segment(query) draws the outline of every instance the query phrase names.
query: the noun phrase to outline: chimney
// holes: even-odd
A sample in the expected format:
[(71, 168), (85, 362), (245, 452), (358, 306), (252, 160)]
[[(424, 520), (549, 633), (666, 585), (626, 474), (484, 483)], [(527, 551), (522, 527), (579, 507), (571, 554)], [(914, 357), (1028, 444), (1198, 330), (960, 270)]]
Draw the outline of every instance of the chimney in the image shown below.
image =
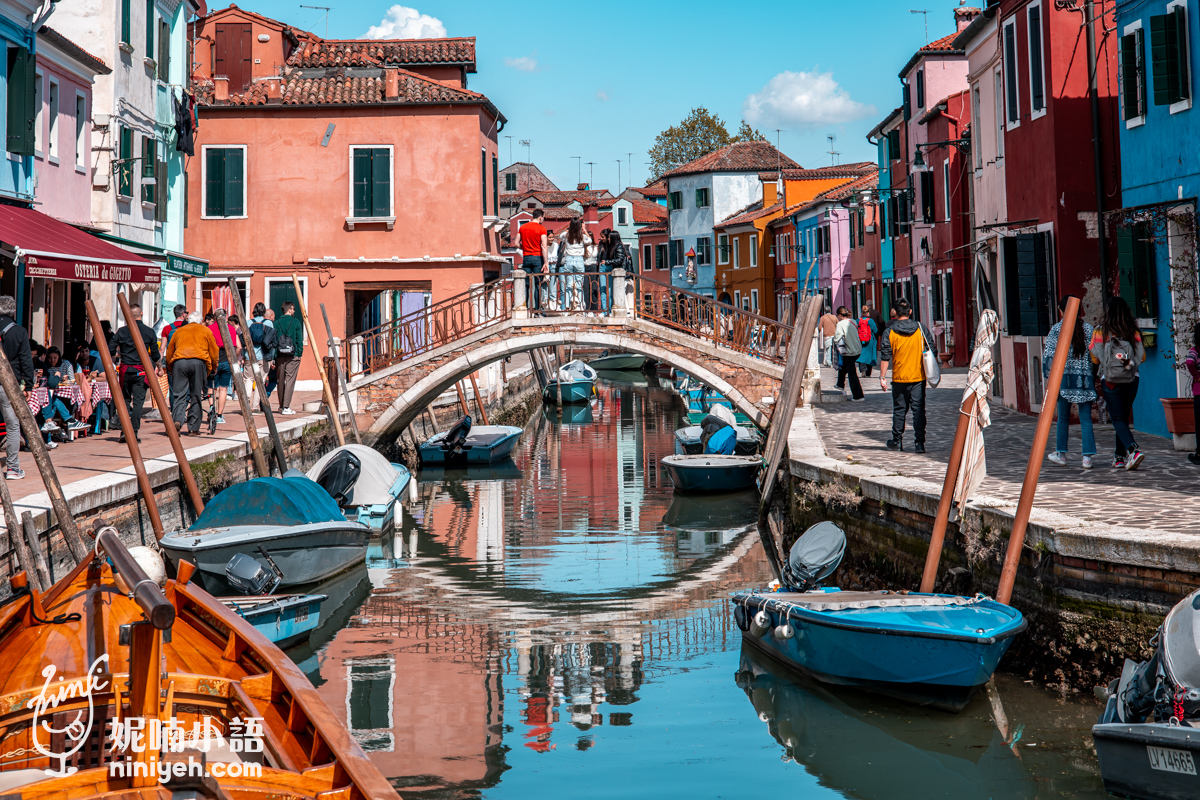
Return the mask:
[(229, 91), (228, 78), (225, 76), (216, 76), (214, 79), (214, 100), (217, 102), (227, 102), (229, 98)]
[(955, 20), (956, 24), (956, 32), (960, 32), (970, 25), (973, 20), (981, 13), (981, 9), (970, 7), (959, 7), (954, 9)]
[(399, 80), (398, 70), (393, 68), (385, 68), (385, 78), (384, 97), (386, 101), (393, 101), (398, 100), (399, 96), (398, 84)]
[(763, 193), (763, 208), (769, 207), (775, 204), (778, 200), (778, 185), (774, 179), (762, 179)]
[(282, 83), (281, 79), (275, 78), (267, 78), (265, 82), (266, 84), (266, 94), (268, 103), (279, 103), (281, 99), (281, 91)]

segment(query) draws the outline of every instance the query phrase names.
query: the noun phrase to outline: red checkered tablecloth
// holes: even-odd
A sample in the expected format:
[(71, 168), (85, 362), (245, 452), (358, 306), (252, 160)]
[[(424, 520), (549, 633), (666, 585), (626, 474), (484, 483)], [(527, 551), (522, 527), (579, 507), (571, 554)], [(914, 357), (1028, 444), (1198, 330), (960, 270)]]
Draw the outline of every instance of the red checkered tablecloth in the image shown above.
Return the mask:
[[(77, 384), (62, 384), (54, 391), (57, 395), (75, 405), (82, 405), (84, 401), (84, 389)], [(39, 387), (30, 394), (29, 401), (30, 411), (35, 415), (49, 404), (49, 390), (45, 387)], [(91, 403), (93, 407), (98, 401), (111, 399), (112, 395), (106, 380), (91, 383)]]

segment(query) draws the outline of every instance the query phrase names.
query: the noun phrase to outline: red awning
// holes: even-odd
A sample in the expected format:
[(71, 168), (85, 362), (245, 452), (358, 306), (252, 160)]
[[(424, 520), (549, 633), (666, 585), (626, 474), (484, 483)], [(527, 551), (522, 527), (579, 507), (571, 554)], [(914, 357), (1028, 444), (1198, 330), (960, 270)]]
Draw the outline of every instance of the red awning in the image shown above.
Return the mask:
[(18, 257), (24, 264), (26, 277), (66, 280), (158, 284), (160, 280), (160, 265), (98, 238), (40, 212), (24, 207), (0, 205), (0, 242), (18, 249)]

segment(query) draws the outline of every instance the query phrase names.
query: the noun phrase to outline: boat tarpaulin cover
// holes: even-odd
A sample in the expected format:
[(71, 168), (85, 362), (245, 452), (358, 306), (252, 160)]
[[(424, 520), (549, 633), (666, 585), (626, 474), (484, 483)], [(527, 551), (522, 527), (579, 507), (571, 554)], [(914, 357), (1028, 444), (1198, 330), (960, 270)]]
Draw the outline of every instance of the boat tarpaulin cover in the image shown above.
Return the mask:
[(207, 504), (204, 511), (189, 530), (194, 531), (249, 525), (292, 526), (323, 522), (344, 521), (345, 517), (338, 505), (321, 486), (307, 477), (298, 476), (285, 478), (257, 478), (244, 483), (234, 485), (222, 491)]

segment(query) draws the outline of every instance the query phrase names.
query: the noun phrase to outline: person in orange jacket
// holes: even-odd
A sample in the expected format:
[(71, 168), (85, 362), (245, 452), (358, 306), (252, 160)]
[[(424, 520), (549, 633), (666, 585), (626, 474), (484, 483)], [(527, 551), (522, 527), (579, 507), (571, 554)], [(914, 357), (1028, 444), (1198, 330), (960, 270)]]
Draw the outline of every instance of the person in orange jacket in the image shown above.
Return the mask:
[[(172, 415), (176, 429), (183, 434), (198, 435), (203, 413), (203, 397), (207, 378), (215, 373), (218, 363), (218, 349), (215, 338), (210, 330), (202, 324), (203, 315), (195, 310), (188, 315), (188, 323), (174, 332), (170, 338), (166, 358), (173, 390)], [(182, 430), (185, 420), (188, 427), (187, 431)]]
[(908, 411), (912, 410), (916, 453), (925, 453), (926, 413), (926, 390), (922, 356), (928, 342), (932, 342), (933, 338), (921, 323), (910, 319), (912, 309), (907, 300), (901, 298), (894, 305), (895, 318), (881, 337), (880, 366), (880, 386), (887, 391), (887, 373), (890, 363), (892, 370), (893, 423), (891, 439), (885, 443), (890, 450), (903, 450), (902, 440)]

